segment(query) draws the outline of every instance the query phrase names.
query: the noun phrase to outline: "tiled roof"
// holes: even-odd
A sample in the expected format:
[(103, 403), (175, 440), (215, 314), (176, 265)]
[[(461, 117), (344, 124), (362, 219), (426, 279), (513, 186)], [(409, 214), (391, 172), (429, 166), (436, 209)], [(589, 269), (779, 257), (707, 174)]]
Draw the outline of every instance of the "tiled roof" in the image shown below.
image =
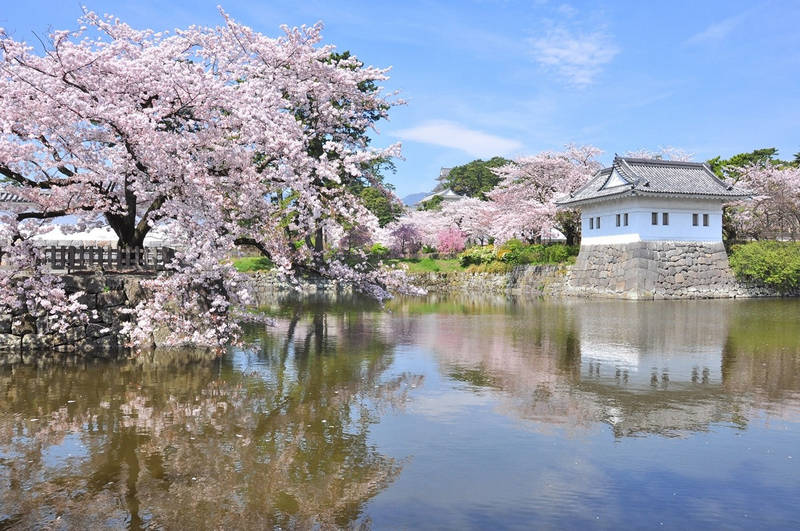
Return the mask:
[(435, 191), (429, 195), (424, 198), (420, 200), (420, 203), (433, 199), (434, 197), (441, 196), (445, 200), (454, 200), (461, 199), (462, 196), (454, 192), (449, 188), (444, 188), (439, 191)]
[(615, 157), (612, 167), (601, 170), (585, 185), (572, 194), (557, 201), (558, 205), (576, 205), (617, 196), (635, 195), (678, 196), (692, 196), (731, 200), (749, 197), (748, 192), (731, 186), (718, 179), (704, 163), (685, 162), (621, 157)]
[(29, 201), (24, 198), (18, 195), (11, 192), (6, 188), (0, 187), (0, 203), (26, 203)]

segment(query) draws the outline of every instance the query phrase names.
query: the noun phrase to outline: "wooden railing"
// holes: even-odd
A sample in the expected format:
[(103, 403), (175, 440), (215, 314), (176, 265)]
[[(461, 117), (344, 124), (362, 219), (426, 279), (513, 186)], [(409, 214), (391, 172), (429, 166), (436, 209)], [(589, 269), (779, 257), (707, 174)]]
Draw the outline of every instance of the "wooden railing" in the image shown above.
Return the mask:
[(117, 248), (93, 246), (50, 246), (43, 249), (42, 263), (49, 266), (53, 270), (65, 270), (69, 272), (84, 270), (104, 270), (127, 271), (133, 270), (154, 271), (164, 270), (174, 257), (175, 253), (174, 249), (162, 247), (126, 248)]

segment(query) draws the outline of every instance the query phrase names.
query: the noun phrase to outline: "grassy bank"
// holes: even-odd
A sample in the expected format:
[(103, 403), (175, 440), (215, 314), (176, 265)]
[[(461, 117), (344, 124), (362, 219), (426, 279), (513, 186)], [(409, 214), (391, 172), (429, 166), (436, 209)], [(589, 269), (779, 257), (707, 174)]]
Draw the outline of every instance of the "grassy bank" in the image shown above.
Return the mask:
[(250, 272), (271, 270), (275, 265), (267, 258), (260, 256), (250, 256), (248, 257), (243, 257), (233, 258), (232, 261), (235, 268), (240, 272)]

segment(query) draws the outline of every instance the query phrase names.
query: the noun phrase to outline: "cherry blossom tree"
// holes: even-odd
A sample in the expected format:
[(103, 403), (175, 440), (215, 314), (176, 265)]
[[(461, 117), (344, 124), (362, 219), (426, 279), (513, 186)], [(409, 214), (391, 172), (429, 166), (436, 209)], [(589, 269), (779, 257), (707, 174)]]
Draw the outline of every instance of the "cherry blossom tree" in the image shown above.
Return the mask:
[[(21, 289), (38, 309), (67, 320), (83, 310), (66, 299), (59, 279), (41, 269), (31, 237), (47, 230), (46, 220), (73, 218), (75, 230), (107, 224), (118, 234), (120, 247), (139, 247), (153, 226), (165, 226), (179, 250), (169, 272), (145, 284), (149, 297), (136, 307), (128, 332), (133, 343), (147, 343), (157, 327), (169, 329), (169, 341), (221, 345), (239, 335), (232, 308), (246, 300), (245, 280), (225, 259), (236, 244), (254, 245), (275, 263), (280, 273), (290, 275), (299, 268), (350, 281), (374, 297), (387, 298), (390, 291), (412, 290), (402, 274), (356, 265), (333, 248), (323, 260), (321, 226), (377, 228), (377, 221), (346, 186), (351, 179), (371, 179), (368, 169), (399, 154), (399, 146), (371, 149), (367, 133), (396, 103), (383, 94), (377, 83), (387, 79), (387, 69), (366, 67), (356, 58), (320, 45), (321, 25), (283, 30), (281, 38), (270, 38), (240, 24), (224, 13), (220, 27), (191, 27), (171, 33), (137, 30), (112, 17), (85, 12), (76, 31), (53, 31), (42, 54), (0, 30), (0, 175), (34, 206), (4, 214), (0, 239), (5, 267), (0, 274), (0, 305), (4, 310), (19, 304)], [(58, 312), (48, 311), (46, 300), (60, 303)]]
[(693, 160), (694, 155), (682, 149), (669, 146), (665, 147), (661, 147), (658, 151), (654, 151), (644, 148), (626, 152), (624, 156), (627, 157), (647, 159), (655, 159), (687, 162)]
[(416, 254), (422, 246), (422, 235), (414, 224), (406, 222), (398, 222), (391, 227), (388, 232), (390, 240), (388, 243), (390, 249), (394, 255), (401, 257)]
[(441, 214), (452, 226), (456, 227), (470, 242), (483, 245), (487, 243), (494, 234), (493, 229), (495, 220), (498, 214), (497, 209), (497, 204), (491, 201), (486, 201), (475, 198), (466, 197), (460, 200), (448, 202), (442, 206)]
[(453, 255), (464, 250), (465, 244), (465, 236), (459, 229), (452, 227), (443, 231), (442, 231), (437, 235), (438, 241), (437, 248), (438, 252), (444, 255)]
[(497, 187), (487, 195), (496, 207), (496, 215), (494, 219), (493, 236), (500, 242), (513, 238), (521, 238), (532, 242), (555, 227), (565, 234), (568, 244), (574, 244), (579, 230), (579, 215), (576, 211), (562, 212), (556, 211), (555, 200), (572, 192), (587, 182), (602, 166), (596, 159), (601, 152), (597, 147), (569, 145), (564, 152), (543, 152), (533, 156), (518, 158), (512, 163), (496, 170), (502, 179)]
[(753, 193), (752, 200), (733, 204), (728, 209), (733, 230), (737, 237), (746, 239), (787, 238), (795, 240), (800, 236), (800, 168), (787, 165), (767, 163), (751, 165), (737, 170), (738, 180), (736, 185)]

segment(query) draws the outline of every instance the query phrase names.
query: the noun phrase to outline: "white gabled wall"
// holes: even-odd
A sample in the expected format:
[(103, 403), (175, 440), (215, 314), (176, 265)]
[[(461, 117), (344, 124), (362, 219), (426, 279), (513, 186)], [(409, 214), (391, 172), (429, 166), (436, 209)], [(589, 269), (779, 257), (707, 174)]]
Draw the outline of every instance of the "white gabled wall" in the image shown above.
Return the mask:
[[(716, 201), (689, 199), (659, 199), (638, 197), (604, 202), (582, 207), (582, 245), (593, 245), (636, 242), (641, 241), (681, 241), (722, 242), (722, 202)], [(654, 211), (658, 214), (658, 225), (652, 225), (651, 216)], [(663, 215), (666, 211), (669, 215), (669, 225), (663, 225)], [(709, 226), (703, 226), (703, 214), (709, 214)], [(698, 213), (698, 226), (692, 226), (692, 216)], [(624, 216), (627, 212), (629, 219), (629, 225), (624, 227)], [(621, 216), (620, 227), (616, 226), (616, 214)], [(600, 229), (597, 228), (597, 217), (600, 217)], [(595, 228), (589, 228), (593, 223)]]

